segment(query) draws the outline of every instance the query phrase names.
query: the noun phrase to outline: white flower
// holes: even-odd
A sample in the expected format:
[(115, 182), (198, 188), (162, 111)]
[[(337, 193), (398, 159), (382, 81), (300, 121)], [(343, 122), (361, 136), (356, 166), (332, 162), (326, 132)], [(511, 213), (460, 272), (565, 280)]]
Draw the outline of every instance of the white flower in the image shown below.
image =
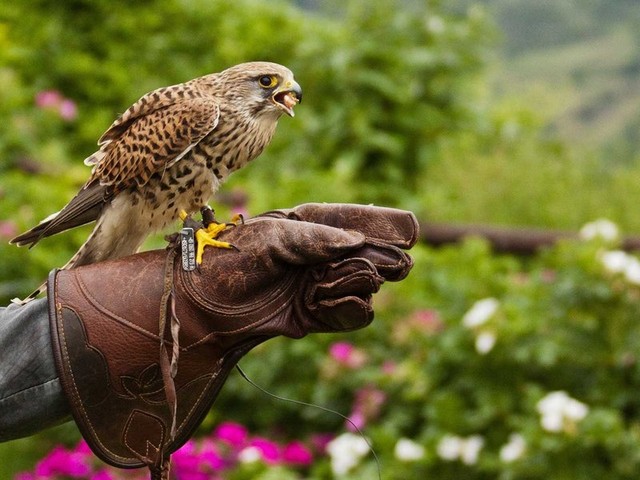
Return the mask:
[(581, 229), (579, 233), (580, 237), (584, 240), (592, 240), (598, 238), (609, 242), (613, 242), (619, 238), (619, 230), (616, 224), (606, 219), (599, 219), (585, 224)]
[(564, 420), (562, 415), (556, 413), (541, 415), (541, 424), (544, 429), (550, 432), (559, 432), (563, 430), (564, 426)]
[(474, 435), (464, 440), (463, 447), (461, 453), (461, 458), (462, 462), (468, 465), (472, 465), (476, 463), (480, 452), (484, 445), (484, 439), (479, 435)]
[(350, 433), (344, 433), (327, 444), (327, 451), (331, 459), (331, 465), (334, 475), (339, 476), (346, 474), (357, 465), (364, 456), (369, 452), (370, 448), (366, 440), (360, 436)]
[(433, 34), (437, 35), (442, 34), (445, 30), (445, 23), (441, 16), (433, 15), (428, 18), (426, 25), (428, 30)]
[(541, 416), (541, 424), (544, 429), (551, 432), (558, 432), (564, 430), (567, 426), (580, 421), (585, 418), (589, 410), (587, 405), (572, 398), (565, 391), (556, 391), (548, 394), (539, 401), (536, 407)]
[(495, 314), (499, 306), (499, 302), (494, 298), (485, 298), (474, 303), (474, 305), (464, 314), (462, 321), (463, 325), (468, 328), (474, 328), (484, 324)]
[(479, 435), (475, 435), (465, 438), (452, 435), (445, 435), (438, 444), (437, 449), (437, 453), (442, 459), (450, 461), (459, 460), (468, 465), (472, 465), (476, 463), (480, 452), (484, 445), (484, 441), (483, 437)]
[(574, 399), (570, 398), (567, 402), (564, 409), (564, 416), (569, 419), (575, 421), (580, 421), (584, 419), (587, 415), (589, 410), (587, 405)]
[(512, 462), (519, 459), (524, 454), (526, 447), (526, 442), (523, 436), (515, 433), (510, 435), (508, 443), (502, 446), (500, 450), (500, 458), (503, 462), (508, 463)]
[(487, 331), (479, 333), (476, 338), (475, 345), (476, 351), (482, 355), (486, 354), (493, 349), (496, 342), (496, 335), (492, 332)]
[(613, 250), (611, 251), (602, 252), (599, 257), (601, 262), (607, 271), (614, 274), (623, 274), (627, 281), (640, 286), (640, 261), (634, 256), (620, 250)]
[(603, 265), (608, 272), (612, 273), (623, 273), (627, 267), (630, 260), (630, 256), (626, 252), (619, 250), (613, 250), (611, 251), (607, 251), (600, 254), (600, 260)]
[(407, 462), (420, 460), (424, 457), (425, 451), (423, 446), (409, 439), (405, 438), (400, 438), (396, 444), (394, 452), (397, 459)]
[(258, 461), (262, 459), (261, 451), (257, 447), (251, 446), (243, 449), (239, 452), (238, 456), (238, 460), (242, 463), (253, 463)]
[(624, 274), (626, 279), (631, 283), (638, 285), (640, 285), (640, 261), (635, 257), (631, 257), (625, 269)]
[(460, 457), (460, 453), (462, 449), (462, 445), (463, 441), (460, 437), (451, 435), (446, 435), (441, 438), (438, 444), (437, 449), (437, 453), (442, 459), (450, 461), (455, 460)]

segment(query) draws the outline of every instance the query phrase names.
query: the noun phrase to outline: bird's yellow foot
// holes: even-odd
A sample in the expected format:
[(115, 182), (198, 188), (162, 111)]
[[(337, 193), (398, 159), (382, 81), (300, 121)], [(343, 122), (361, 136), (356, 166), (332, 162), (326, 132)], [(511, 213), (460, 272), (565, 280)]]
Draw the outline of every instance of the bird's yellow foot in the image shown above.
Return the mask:
[(218, 248), (222, 248), (231, 249), (235, 248), (233, 245), (227, 242), (220, 241), (215, 239), (219, 232), (223, 231), (226, 227), (226, 224), (216, 224), (215, 226), (223, 227), (216, 231), (213, 235), (209, 228), (197, 230), (195, 233), (196, 241), (197, 239), (196, 261), (197, 264), (201, 264), (205, 246), (210, 246)]
[[(217, 248), (221, 248), (232, 249), (236, 248), (230, 243), (221, 241), (216, 239), (220, 232), (224, 231), (228, 226), (226, 223), (218, 223), (213, 220), (207, 223), (209, 224), (202, 229), (201, 224), (198, 223), (199, 228), (194, 229), (197, 246), (196, 251), (196, 262), (199, 266), (203, 260), (204, 247), (211, 246)], [(182, 209), (179, 213), (180, 218), (184, 222), (191, 217)]]

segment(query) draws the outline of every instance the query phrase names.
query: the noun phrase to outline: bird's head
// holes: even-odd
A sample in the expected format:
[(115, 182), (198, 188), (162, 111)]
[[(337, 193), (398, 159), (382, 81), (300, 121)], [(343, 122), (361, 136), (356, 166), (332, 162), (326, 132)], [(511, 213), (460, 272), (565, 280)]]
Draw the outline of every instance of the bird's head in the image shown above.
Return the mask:
[(278, 118), (283, 112), (293, 118), (294, 114), (293, 107), (302, 100), (302, 90), (299, 84), (294, 80), (293, 73), (287, 68), (279, 64), (267, 62), (249, 62), (230, 67), (219, 74), (226, 86), (225, 91), (228, 100), (234, 103), (242, 103), (243, 108), (249, 108), (252, 114), (257, 116), (266, 115)]

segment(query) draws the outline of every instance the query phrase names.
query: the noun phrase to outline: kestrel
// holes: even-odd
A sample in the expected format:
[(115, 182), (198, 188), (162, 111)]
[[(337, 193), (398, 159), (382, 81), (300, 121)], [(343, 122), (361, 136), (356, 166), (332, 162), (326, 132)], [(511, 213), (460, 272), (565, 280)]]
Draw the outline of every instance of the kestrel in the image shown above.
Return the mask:
[(93, 167), (90, 179), (64, 208), (25, 233), (13, 239), (10, 243), (33, 246), (42, 238), (94, 221), (96, 225), (87, 240), (64, 268), (71, 268), (135, 253), (149, 234), (164, 228), (185, 213), (190, 214), (204, 207), (228, 175), (257, 157), (269, 143), (274, 133), (278, 120), (283, 113), (294, 116), (293, 108), (302, 99), (302, 91), (290, 70), (278, 64), (266, 62), (251, 62), (242, 64), (180, 84), (158, 89), (144, 95), (118, 118), (102, 136), (98, 143), (100, 149), (83, 162)]

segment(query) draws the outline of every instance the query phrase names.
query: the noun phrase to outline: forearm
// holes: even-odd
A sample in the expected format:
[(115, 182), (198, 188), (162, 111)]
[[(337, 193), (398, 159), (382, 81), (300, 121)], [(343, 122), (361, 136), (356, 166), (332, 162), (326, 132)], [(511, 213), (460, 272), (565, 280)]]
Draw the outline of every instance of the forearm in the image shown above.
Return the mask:
[(0, 309), (0, 442), (6, 441), (30, 435), (45, 428), (70, 420), (70, 411), (62, 391), (56, 371), (51, 347), (50, 330), (46, 299), (31, 302), (23, 306), (13, 305)]

